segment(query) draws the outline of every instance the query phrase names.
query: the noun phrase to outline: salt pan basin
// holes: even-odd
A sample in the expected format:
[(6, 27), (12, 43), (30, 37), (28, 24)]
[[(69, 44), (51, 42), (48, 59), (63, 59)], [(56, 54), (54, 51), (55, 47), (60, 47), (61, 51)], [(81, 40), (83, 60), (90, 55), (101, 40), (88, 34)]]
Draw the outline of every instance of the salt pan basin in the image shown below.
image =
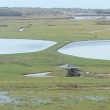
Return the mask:
[(22, 39), (0, 39), (0, 54), (12, 54), (21, 53), (25, 53), (34, 52), (41, 51), (48, 48), (49, 47), (56, 44), (56, 42), (51, 41), (37, 40)]
[(92, 40), (90, 41), (84, 41), (74, 42), (69, 44), (58, 50), (58, 52), (69, 55), (80, 57), (86, 58), (97, 59), (106, 60), (110, 60), (110, 40)]

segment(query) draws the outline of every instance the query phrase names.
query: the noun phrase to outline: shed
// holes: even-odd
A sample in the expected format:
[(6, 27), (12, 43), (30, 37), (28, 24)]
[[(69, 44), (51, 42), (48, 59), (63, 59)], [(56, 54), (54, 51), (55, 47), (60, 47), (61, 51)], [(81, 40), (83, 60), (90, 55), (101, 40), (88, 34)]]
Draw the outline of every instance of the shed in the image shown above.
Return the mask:
[(73, 65), (67, 64), (63, 65), (61, 65), (60, 68), (63, 69), (67, 70), (67, 76), (70, 77), (77, 77), (81, 75), (83, 73), (80, 68)]

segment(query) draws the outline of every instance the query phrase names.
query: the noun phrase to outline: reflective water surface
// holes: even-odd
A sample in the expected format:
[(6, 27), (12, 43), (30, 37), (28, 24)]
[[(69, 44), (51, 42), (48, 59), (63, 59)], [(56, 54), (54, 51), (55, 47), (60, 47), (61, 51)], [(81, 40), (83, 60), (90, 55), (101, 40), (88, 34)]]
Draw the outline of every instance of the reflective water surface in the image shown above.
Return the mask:
[(39, 73), (27, 74), (23, 76), (34, 77), (53, 77), (48, 75), (48, 74), (52, 72), (42, 72), (44, 73)]
[(22, 39), (0, 39), (0, 54), (10, 54), (23, 53), (34, 52), (41, 51), (57, 43), (52, 41), (37, 40)]
[(65, 54), (79, 57), (88, 58), (95, 59), (110, 60), (110, 40), (93, 40), (89, 41), (84, 41), (74, 42), (69, 44), (58, 50), (58, 52)]

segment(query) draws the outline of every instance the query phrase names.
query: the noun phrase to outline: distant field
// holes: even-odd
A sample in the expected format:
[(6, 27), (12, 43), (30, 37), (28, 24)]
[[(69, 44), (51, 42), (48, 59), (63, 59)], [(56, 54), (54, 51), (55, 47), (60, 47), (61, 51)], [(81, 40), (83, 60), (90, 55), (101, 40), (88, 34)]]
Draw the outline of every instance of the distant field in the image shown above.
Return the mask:
[[(46, 51), (38, 52), (21, 54), (5, 55), (0, 55), (0, 91), (8, 91), (8, 95), (14, 97), (23, 97), (22, 104), (13, 104), (15, 103), (7, 104), (0, 104), (0, 109), (5, 110), (68, 110), (66, 109), (73, 110), (110, 110), (110, 78), (108, 77), (101, 78), (89, 77), (71, 78), (65, 77), (66, 71), (58, 68), (60, 64), (73, 64), (79, 67), (84, 71), (89, 71), (89, 72), (98, 74), (103, 73), (110, 73), (110, 61), (85, 59), (71, 56), (64, 55), (57, 52), (59, 48), (71, 42), (82, 40), (110, 39), (110, 30), (97, 32), (98, 33), (89, 33), (94, 32), (100, 30), (110, 29), (110, 25), (97, 25), (95, 21), (86, 21), (64, 20), (8, 20), (0, 20), (0, 38), (34, 39), (47, 40), (51, 40), (59, 43), (45, 50)], [(21, 75), (27, 73), (40, 72), (44, 72), (46, 71), (51, 71), (53, 77), (49, 78), (28, 78)], [(108, 97), (108, 99), (95, 101), (90, 99), (85, 99), (81, 101), (77, 98), (86, 96), (90, 96), (95, 97), (93, 96)], [(37, 105), (35, 102), (34, 104), (33, 97), (37, 97), (40, 100)], [(26, 27), (26, 31), (20, 32), (17, 30), (22, 27)]]

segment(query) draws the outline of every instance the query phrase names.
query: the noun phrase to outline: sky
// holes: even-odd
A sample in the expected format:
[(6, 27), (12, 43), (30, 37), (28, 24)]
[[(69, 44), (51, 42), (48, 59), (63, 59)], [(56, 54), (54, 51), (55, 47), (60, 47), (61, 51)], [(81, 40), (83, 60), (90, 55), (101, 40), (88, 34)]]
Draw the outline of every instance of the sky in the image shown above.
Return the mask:
[(102, 9), (110, 9), (110, 0), (0, 0), (0, 7), (35, 7), (50, 8), (84, 8), (89, 9), (87, 8)]

